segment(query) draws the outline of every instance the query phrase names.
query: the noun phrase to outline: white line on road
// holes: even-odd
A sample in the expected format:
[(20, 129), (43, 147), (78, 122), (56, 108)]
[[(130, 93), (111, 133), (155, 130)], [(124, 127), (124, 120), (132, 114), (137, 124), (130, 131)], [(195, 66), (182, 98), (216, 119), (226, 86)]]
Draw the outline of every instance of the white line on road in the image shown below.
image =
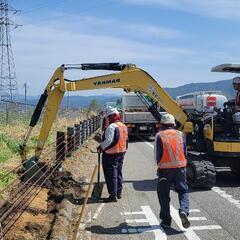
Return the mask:
[(189, 221), (203, 221), (208, 220), (204, 217), (188, 217)]
[(146, 219), (126, 219), (126, 223), (148, 223), (148, 220)]
[(154, 145), (148, 142), (145, 142), (146, 144), (153, 148), (154, 148)]
[(147, 218), (143, 219), (125, 219), (125, 220), (127, 224), (132, 223), (136, 223), (134, 224), (141, 223), (147, 223), (151, 226), (147, 227), (139, 226), (131, 227), (122, 229), (121, 232), (125, 234), (130, 233), (137, 233), (150, 232), (154, 233), (155, 238), (156, 240), (160, 239), (163, 240), (167, 240), (167, 236), (164, 231), (161, 227), (158, 220), (149, 206), (143, 206), (141, 207), (142, 211), (130, 212), (122, 212), (121, 215), (129, 215), (127, 216), (134, 215), (143, 215)]
[(232, 195), (226, 194), (226, 192), (222, 190), (218, 187), (213, 187), (212, 190), (214, 191), (222, 197), (224, 198), (234, 205), (238, 208), (240, 208), (240, 201), (235, 199), (234, 199)]
[(190, 209), (189, 212), (192, 213), (199, 213), (201, 211), (198, 209)]
[(147, 221), (148, 219), (149, 225), (153, 228), (150, 231), (154, 233), (155, 237), (156, 240), (160, 239), (163, 240), (167, 240), (167, 236), (164, 231), (161, 227), (158, 220), (154, 214), (149, 206), (141, 206), (141, 208), (145, 214)]
[(122, 212), (119, 214), (124, 215), (138, 215), (139, 214), (140, 215), (145, 213), (142, 211), (136, 211), (134, 212)]
[(188, 229), (183, 228), (181, 221), (179, 217), (178, 211), (171, 205), (170, 207), (171, 211), (171, 214), (174, 220), (178, 226), (183, 232), (187, 238), (187, 239), (192, 240), (200, 240), (200, 239), (197, 235), (193, 230), (192, 228), (188, 228)]
[(192, 226), (191, 229), (194, 230), (214, 230), (221, 229), (223, 228), (219, 225), (209, 225), (205, 226)]
[(105, 204), (106, 203), (101, 203), (97, 209), (95, 213), (96, 214), (94, 214), (92, 219), (95, 220), (96, 220), (99, 215)]

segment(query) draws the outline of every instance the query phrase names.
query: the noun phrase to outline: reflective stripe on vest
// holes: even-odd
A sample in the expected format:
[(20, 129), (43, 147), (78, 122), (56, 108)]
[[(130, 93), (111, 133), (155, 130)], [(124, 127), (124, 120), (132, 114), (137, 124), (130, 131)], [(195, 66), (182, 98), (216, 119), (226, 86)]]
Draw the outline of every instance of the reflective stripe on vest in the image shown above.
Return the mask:
[(160, 131), (159, 134), (160, 138), (161, 137), (163, 148), (163, 155), (161, 159), (159, 159), (159, 163), (158, 165), (160, 169), (175, 168), (177, 168), (186, 167), (187, 163), (187, 161), (184, 154), (183, 141), (183, 135), (180, 131), (172, 129), (166, 129), (168, 130)]
[(110, 154), (112, 154), (126, 152), (127, 148), (127, 146), (128, 132), (127, 127), (121, 122), (118, 122), (114, 123), (111, 124), (117, 125), (116, 126), (119, 130), (119, 139), (117, 143), (111, 148), (106, 150), (105, 153)]

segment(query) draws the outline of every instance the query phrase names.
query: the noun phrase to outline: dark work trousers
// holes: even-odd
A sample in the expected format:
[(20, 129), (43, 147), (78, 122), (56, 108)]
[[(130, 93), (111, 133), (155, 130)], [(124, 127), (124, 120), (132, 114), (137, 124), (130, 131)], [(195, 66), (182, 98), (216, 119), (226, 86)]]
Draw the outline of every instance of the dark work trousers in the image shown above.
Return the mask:
[(177, 191), (179, 199), (180, 206), (179, 211), (185, 212), (188, 216), (189, 212), (189, 202), (188, 187), (186, 177), (186, 168), (176, 168), (174, 169), (159, 169), (158, 172), (159, 180), (158, 178), (157, 192), (160, 205), (161, 208), (160, 213), (160, 219), (169, 223), (171, 223), (170, 206), (170, 189), (171, 185), (174, 185), (176, 191)]
[(112, 196), (116, 196), (122, 193), (122, 187), (123, 189), (122, 182), (123, 178), (122, 173), (122, 169), (124, 157), (125, 153), (109, 154), (103, 153), (102, 158), (102, 163), (104, 175), (108, 191), (108, 193)]

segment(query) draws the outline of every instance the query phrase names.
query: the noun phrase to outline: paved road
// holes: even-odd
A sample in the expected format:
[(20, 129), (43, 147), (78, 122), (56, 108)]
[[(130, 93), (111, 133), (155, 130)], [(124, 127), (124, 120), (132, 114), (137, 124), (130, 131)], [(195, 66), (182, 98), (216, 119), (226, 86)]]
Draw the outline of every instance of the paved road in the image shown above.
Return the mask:
[[(191, 191), (190, 196), (191, 211), (190, 218), (192, 227), (187, 230), (182, 228), (178, 214), (178, 202), (177, 195), (173, 190), (171, 193), (171, 212), (173, 219), (172, 229), (164, 231), (160, 226), (159, 213), (159, 205), (156, 193), (156, 184), (157, 180), (156, 171), (156, 167), (153, 158), (153, 142), (143, 140), (130, 143), (128, 152), (125, 159), (124, 168), (125, 181), (124, 186), (123, 198), (116, 203), (101, 204), (102, 209), (97, 218), (92, 220), (91, 227), (87, 228), (91, 235), (91, 239), (95, 240), (140, 239), (144, 240), (165, 239), (180, 240), (184, 239), (193, 240), (215, 240), (224, 239), (229, 240), (236, 239), (240, 239), (240, 200), (240, 179), (232, 175), (227, 171), (220, 171), (218, 175), (216, 187), (210, 191)], [(104, 193), (106, 196), (106, 188)]]

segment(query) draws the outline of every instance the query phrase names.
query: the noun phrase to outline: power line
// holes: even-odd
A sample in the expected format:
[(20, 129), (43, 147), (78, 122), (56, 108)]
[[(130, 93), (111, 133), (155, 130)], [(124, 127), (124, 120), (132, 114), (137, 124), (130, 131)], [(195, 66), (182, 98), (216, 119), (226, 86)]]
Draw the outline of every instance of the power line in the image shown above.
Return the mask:
[[(99, 0), (98, 2), (97, 0), (98, 4), (88, 7), (87, 8), (82, 10), (83, 11), (78, 11), (78, 16), (83, 16), (85, 12), (86, 13), (89, 12), (89, 11), (103, 7), (107, 5), (112, 4), (116, 2), (116, 0), (107, 0), (103, 1)], [(51, 16), (53, 17), (49, 17), (39, 20), (40, 21), (35, 21), (34, 24), (39, 23), (45, 22), (49, 20), (50, 19), (55, 19), (59, 17), (55, 16)], [(69, 10), (68, 12), (61, 14), (60, 18), (61, 17), (65, 16), (70, 13)]]
[(36, 5), (33, 7), (22, 11), (23, 14), (25, 14), (37, 11), (41, 9), (49, 7), (54, 5), (59, 2), (61, 2), (58, 4), (63, 4), (63, 2), (67, 1), (65, 0), (52, 0), (51, 3), (47, 2), (49, 3), (44, 3)]

